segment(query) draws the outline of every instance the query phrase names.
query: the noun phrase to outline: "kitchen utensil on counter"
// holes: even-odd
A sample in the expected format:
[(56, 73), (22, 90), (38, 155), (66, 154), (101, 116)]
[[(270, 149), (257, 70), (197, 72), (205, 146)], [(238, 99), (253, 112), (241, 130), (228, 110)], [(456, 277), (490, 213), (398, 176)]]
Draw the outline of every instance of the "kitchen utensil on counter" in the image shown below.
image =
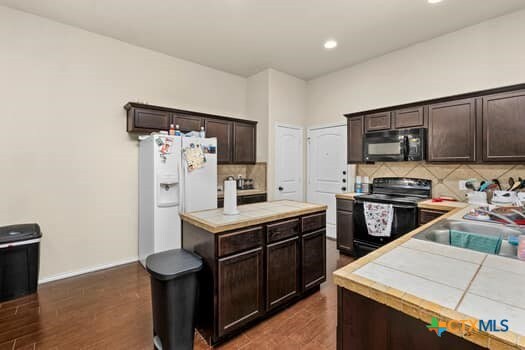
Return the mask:
[(497, 185), (498, 189), (499, 190), (501, 191), (502, 189), (500, 181), (497, 179), (493, 179), (492, 182), (493, 184)]
[(465, 187), (470, 190), (475, 191), (476, 191), (476, 189), (473, 183), (469, 181), (468, 180), (465, 184)]
[(510, 191), (515, 191), (521, 187), (521, 181), (517, 181), (517, 183), (516, 181), (512, 187), (511, 187)]
[(436, 202), (451, 201), (457, 201), (457, 199), (456, 198), (444, 196), (440, 196), (432, 199), (432, 202)]
[(507, 191), (510, 191), (514, 185), (515, 183), (514, 179), (512, 178), (514, 177), (510, 177), (508, 181), (509, 187), (508, 186)]
[(483, 192), (487, 189), (490, 184), (488, 181), (483, 180), (480, 185), (479, 189), (478, 190), (479, 192)]
[(515, 190), (517, 191), (521, 190), (525, 188), (525, 180), (521, 180), (520, 186)]
[(244, 189), (245, 179), (241, 176), (243, 175), (238, 175), (237, 182), (237, 189), (240, 190)]

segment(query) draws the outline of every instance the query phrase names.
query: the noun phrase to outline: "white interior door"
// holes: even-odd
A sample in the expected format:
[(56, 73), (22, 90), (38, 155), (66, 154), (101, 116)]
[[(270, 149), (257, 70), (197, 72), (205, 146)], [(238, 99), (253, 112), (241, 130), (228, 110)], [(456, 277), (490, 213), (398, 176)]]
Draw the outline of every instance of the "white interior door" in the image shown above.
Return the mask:
[(348, 181), (346, 152), (347, 146), (347, 129), (345, 125), (335, 126), (315, 128), (308, 129), (307, 136), (307, 162), (308, 166), (307, 177), (307, 201), (313, 203), (324, 204), (328, 206), (327, 215), (327, 236), (336, 238), (336, 203), (335, 194), (348, 191)]
[(285, 199), (300, 201), (304, 201), (303, 184), (303, 128), (284, 125), (276, 124), (275, 151), (275, 182), (274, 197), (276, 200)]

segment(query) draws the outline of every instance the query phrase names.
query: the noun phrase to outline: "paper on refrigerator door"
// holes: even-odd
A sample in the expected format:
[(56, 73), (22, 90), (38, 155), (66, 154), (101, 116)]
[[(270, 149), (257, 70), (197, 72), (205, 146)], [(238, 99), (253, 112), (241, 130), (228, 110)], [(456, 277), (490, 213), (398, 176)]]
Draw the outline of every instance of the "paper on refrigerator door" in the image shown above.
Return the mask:
[(184, 148), (183, 151), (184, 156), (189, 172), (199, 168), (203, 167), (206, 160), (203, 150), (200, 144), (192, 144), (188, 147)]

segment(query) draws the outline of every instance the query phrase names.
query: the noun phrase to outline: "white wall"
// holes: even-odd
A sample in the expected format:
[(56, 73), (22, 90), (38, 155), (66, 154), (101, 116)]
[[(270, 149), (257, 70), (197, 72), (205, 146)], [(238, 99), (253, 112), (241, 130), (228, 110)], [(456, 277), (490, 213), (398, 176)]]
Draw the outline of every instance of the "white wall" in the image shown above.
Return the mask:
[(525, 30), (525, 11), (521, 11), (497, 18), (376, 58), (349, 68), (326, 75), (308, 82), (307, 99), (307, 126), (341, 121), (343, 114), (428, 99), (525, 82), (525, 46), (520, 44)]
[(246, 107), (248, 119), (258, 121), (257, 128), (257, 162), (267, 162), (268, 158), (268, 139), (269, 97), (269, 70), (265, 70), (248, 78), (247, 83), (247, 105)]
[(29, 222), (41, 223), (44, 234), (41, 255), (41, 278), (137, 258), (137, 169), (138, 153), (137, 142), (127, 134), (124, 103), (138, 99), (155, 104), (239, 117), (246, 116), (246, 79), (140, 48), (31, 15), (0, 7), (0, 96), (2, 103), (0, 149), (0, 225)]
[(272, 69), (267, 69), (248, 78), (247, 116), (251, 119), (259, 121), (258, 126), (258, 161), (267, 161), (267, 183), (268, 199), (273, 201), (275, 189), (275, 125), (279, 123), (304, 127), (306, 112), (306, 82), (300, 79), (285, 73)]

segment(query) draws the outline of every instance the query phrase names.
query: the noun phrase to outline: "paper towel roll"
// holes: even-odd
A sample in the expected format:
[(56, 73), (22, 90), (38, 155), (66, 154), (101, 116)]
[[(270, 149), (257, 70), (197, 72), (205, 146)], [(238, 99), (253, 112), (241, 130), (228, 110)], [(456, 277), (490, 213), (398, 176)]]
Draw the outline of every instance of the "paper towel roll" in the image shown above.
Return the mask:
[(224, 209), (223, 213), (226, 215), (235, 215), (239, 214), (237, 207), (237, 195), (236, 180), (224, 180)]

